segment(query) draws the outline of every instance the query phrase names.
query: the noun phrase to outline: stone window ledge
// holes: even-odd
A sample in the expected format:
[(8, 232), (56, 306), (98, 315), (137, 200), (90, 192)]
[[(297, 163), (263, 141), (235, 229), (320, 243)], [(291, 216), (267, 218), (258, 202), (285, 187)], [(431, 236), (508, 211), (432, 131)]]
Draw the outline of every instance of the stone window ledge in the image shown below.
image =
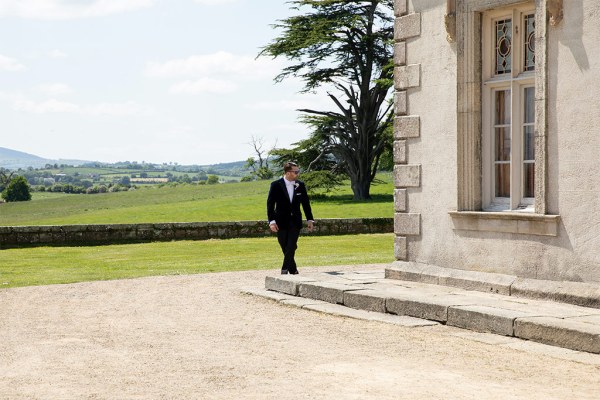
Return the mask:
[(451, 216), (455, 230), (483, 231), (546, 236), (558, 236), (559, 215), (548, 215), (520, 212), (488, 212), (466, 211), (450, 211), (449, 214)]

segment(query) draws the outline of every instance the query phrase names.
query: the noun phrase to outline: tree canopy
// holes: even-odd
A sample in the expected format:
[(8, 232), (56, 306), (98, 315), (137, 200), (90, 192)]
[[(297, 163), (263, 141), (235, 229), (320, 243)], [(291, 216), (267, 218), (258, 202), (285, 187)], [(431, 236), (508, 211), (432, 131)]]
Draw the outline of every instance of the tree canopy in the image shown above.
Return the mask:
[(342, 168), (350, 178), (355, 200), (369, 198), (370, 185), (375, 177), (380, 158), (385, 148), (390, 146), (389, 126), (392, 122), (391, 102), (388, 96), (393, 83), (393, 0), (368, 1), (350, 0), (297, 0), (289, 2), (298, 14), (278, 22), (274, 27), (281, 31), (280, 35), (262, 49), (260, 55), (285, 58), (291, 62), (274, 80), (280, 81), (290, 77), (300, 78), (304, 83), (304, 92), (313, 91), (320, 87), (327, 89), (327, 95), (332, 101), (332, 110), (299, 109), (304, 115), (302, 121), (313, 130), (309, 142), (300, 142), (301, 145), (315, 144), (311, 151), (318, 149), (318, 155), (307, 165), (301, 165), (306, 169), (328, 156), (335, 160), (338, 168)]
[(26, 179), (22, 176), (17, 176), (12, 178), (8, 184), (2, 192), (2, 198), (8, 202), (27, 201), (31, 200), (32, 196), (31, 197), (30, 187)]

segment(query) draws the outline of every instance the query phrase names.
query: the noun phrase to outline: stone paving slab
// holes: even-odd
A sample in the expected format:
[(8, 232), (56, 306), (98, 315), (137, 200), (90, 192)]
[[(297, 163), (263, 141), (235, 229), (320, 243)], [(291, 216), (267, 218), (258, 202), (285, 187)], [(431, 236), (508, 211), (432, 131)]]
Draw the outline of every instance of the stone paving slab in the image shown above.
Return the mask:
[[(370, 279), (358, 279), (359, 274), (351, 271), (346, 278), (344, 272), (311, 273), (301, 277), (285, 275), (266, 278), (265, 284), (267, 289), (283, 292), (287, 295), (294, 293), (310, 302), (298, 301), (296, 305), (309, 309), (348, 316), (357, 312), (376, 314), (381, 318), (402, 317), (431, 321), (479, 332), (485, 332), (535, 341), (574, 350), (600, 354), (600, 309), (561, 303), (547, 300), (529, 299), (452, 287), (412, 281), (405, 281), (383, 278), (384, 274), (366, 274)], [(294, 303), (287, 299), (279, 299), (284, 303)]]
[(401, 316), (350, 308), (342, 305), (329, 303), (324, 301), (304, 298), (289, 295), (260, 288), (249, 288), (242, 290), (242, 293), (265, 298), (276, 301), (282, 304), (319, 312), (356, 319), (381, 322), (406, 327), (417, 327), (434, 326), (439, 325), (437, 322), (405, 316)]
[(517, 278), (511, 287), (511, 295), (530, 298), (546, 299), (588, 307), (600, 308), (600, 285), (596, 284), (579, 282), (563, 282), (531, 279)]
[(361, 287), (355, 286), (332, 282), (322, 281), (324, 282), (301, 282), (298, 286), (298, 296), (305, 297), (325, 301), (331, 303), (343, 304), (344, 300), (344, 292), (352, 290), (363, 290)]
[(350, 273), (348, 274), (343, 276), (342, 278), (350, 281), (367, 281), (376, 282), (381, 279), (384, 278), (384, 274), (376, 274), (354, 273)]
[(511, 297), (508, 297), (503, 300), (496, 306), (506, 309), (536, 314), (534, 316), (549, 316), (559, 318), (571, 318), (591, 316), (596, 315), (600, 315), (600, 309), (588, 308), (567, 304), (558, 303), (553, 301), (534, 300), (532, 299), (526, 300), (519, 302), (514, 301)]
[(276, 277), (272, 277), (268, 276), (265, 279), (265, 288), (269, 290), (288, 294), (294, 296), (298, 296), (298, 284), (302, 282), (314, 282), (317, 280), (313, 279), (304, 277), (300, 277), (297, 275), (290, 275), (285, 279), (280, 279)]
[(476, 300), (463, 296), (459, 296), (450, 294), (430, 295), (426, 295), (413, 291), (414, 292), (404, 294), (400, 296), (389, 297), (386, 302), (386, 308), (387, 312), (399, 315), (405, 315), (432, 320), (445, 323), (448, 318), (448, 311), (450, 307), (473, 305), (477, 304)]
[(486, 293), (495, 293), (517, 297), (547, 300), (600, 309), (600, 283), (591, 283), (567, 281), (555, 281), (526, 278), (503, 274), (446, 268), (415, 262), (396, 261), (385, 269), (385, 278), (457, 287), (463, 289), (480, 291)]
[(449, 294), (453, 292), (456, 288), (445, 287), (437, 285), (413, 282), (385, 279), (380, 279), (382, 280), (369, 285), (369, 288), (377, 290), (391, 291), (396, 292), (410, 292), (417, 287), (421, 293), (433, 293), (438, 294), (443, 292)]
[(338, 304), (323, 303), (321, 304), (304, 306), (303, 308), (330, 314), (352, 318), (365, 320), (382, 322), (407, 327), (417, 327), (432, 326), (439, 325), (435, 322), (406, 316), (400, 316), (368, 311), (349, 308)]
[(419, 281), (419, 282), (457, 287), (469, 290), (476, 290), (489, 293), (495, 293), (509, 295), (511, 286), (517, 277), (509, 275), (452, 269), (439, 267), (431, 265), (413, 262), (395, 262), (388, 268), (386, 268), (385, 273), (386, 278), (408, 281)]
[(449, 325), (476, 331), (481, 332), (488, 332), (506, 336), (514, 336), (514, 321), (520, 317), (532, 316), (534, 314), (529, 314), (524, 312), (486, 306), (476, 305), (474, 306), (454, 306), (449, 308), (447, 323)]
[(529, 318), (520, 318), (515, 321), (515, 336), (521, 338), (562, 347), (594, 353), (600, 354), (600, 325), (591, 324), (572, 320), (550, 317), (533, 317)]
[(368, 289), (358, 291), (351, 291), (345, 292), (343, 302), (344, 306), (352, 308), (375, 312), (386, 313), (386, 300), (389, 296), (386, 292)]
[(241, 291), (244, 293), (276, 301), (282, 304), (338, 316), (379, 322), (413, 328), (425, 326), (434, 326), (439, 325), (437, 322), (400, 315), (396, 315), (374, 312), (351, 308), (337, 304), (329, 303), (325, 301), (310, 299), (294, 296), (265, 289), (253, 288), (247, 288)]
[(275, 291), (259, 288), (246, 288), (241, 291), (241, 293), (248, 294), (262, 297), (277, 301), (290, 300), (298, 299), (298, 297), (290, 295)]

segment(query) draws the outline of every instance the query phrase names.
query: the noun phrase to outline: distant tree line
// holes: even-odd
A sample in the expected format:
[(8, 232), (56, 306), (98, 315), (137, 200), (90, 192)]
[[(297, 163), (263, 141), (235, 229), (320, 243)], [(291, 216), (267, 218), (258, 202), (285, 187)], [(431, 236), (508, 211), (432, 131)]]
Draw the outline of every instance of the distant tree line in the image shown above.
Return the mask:
[[(35, 169), (31, 167), (26, 170), (21, 169), (14, 171), (0, 168), (0, 188), (1, 198), (5, 201), (16, 201), (31, 200), (31, 192), (49, 192), (73, 194), (87, 194), (108, 193), (134, 190), (140, 186), (131, 181), (139, 177), (147, 179), (149, 183), (158, 183), (160, 187), (165, 184), (171, 185), (186, 184), (216, 184), (222, 181), (216, 174), (210, 174), (199, 168), (192, 168), (193, 173), (177, 173), (173, 171), (166, 172), (157, 168), (151, 168), (124, 175), (110, 176), (115, 167), (111, 167), (106, 175), (98, 173), (82, 173), (77, 169), (88, 169), (93, 167), (75, 167), (62, 164), (48, 164), (45, 169)], [(151, 180), (158, 177), (162, 180), (155, 182)], [(94, 164), (94, 168), (103, 169)], [(230, 182), (236, 180), (224, 180)]]

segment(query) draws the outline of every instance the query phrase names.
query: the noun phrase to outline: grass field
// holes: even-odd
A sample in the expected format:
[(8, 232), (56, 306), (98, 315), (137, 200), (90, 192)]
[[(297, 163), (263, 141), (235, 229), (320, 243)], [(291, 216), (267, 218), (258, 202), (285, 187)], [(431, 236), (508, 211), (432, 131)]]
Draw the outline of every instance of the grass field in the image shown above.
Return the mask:
[[(73, 247), (38, 247), (0, 250), (0, 288), (130, 278), (158, 275), (189, 274), (226, 271), (280, 268), (281, 259), (280, 249), (274, 237), (262, 238), (197, 241), (181, 241), (118, 245)], [(266, 219), (266, 197), (270, 182), (268, 181), (211, 185), (188, 185), (149, 187), (134, 191), (87, 195), (55, 193), (34, 193), (34, 201), (0, 204), (0, 226), (30, 225), (165, 222), (192, 222)], [(368, 263), (384, 263), (393, 261), (393, 234), (375, 234), (374, 235), (316, 236), (305, 235), (301, 237), (297, 257), (300, 267)], [(348, 187), (328, 197), (312, 199), (313, 211), (316, 218), (393, 217), (393, 189), (390, 175), (379, 177), (384, 183), (372, 187), (372, 201), (354, 202)]]
[[(281, 256), (277, 241), (274, 237), (263, 238), (195, 241), (158, 242), (153, 243), (83, 247), (43, 247), (1, 250), (0, 288), (81, 282), (86, 281), (119, 279), (161, 275), (174, 275), (246, 270), (275, 269), (280, 268)], [(393, 261), (393, 234), (373, 234), (369, 235), (329, 236), (301, 236), (296, 257), (300, 270), (305, 266), (316, 266), (373, 263), (385, 263)]]
[[(189, 185), (145, 187), (134, 191), (86, 195), (80, 194), (44, 193), (34, 193), (34, 201), (0, 204), (0, 226), (86, 224), (119, 223), (196, 222), (242, 220), (260, 220), (266, 218), (266, 197), (269, 186), (269, 181), (252, 182), (211, 185)], [(384, 183), (372, 186), (372, 200), (360, 202), (352, 201), (352, 194), (348, 187), (341, 190), (325, 198), (316, 198), (312, 200), (313, 213), (317, 219), (324, 218), (393, 217), (393, 190), (390, 174), (379, 176)]]

